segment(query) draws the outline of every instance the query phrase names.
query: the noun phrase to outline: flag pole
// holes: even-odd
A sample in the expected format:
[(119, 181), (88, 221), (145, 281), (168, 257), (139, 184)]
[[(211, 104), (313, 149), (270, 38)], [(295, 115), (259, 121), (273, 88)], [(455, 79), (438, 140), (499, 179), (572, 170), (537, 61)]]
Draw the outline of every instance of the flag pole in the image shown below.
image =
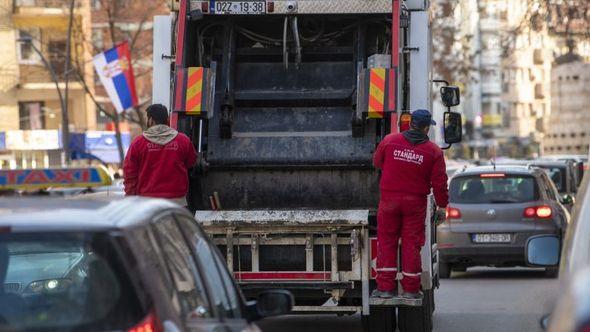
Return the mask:
[(123, 167), (124, 159), (124, 152), (121, 133), (120, 129), (119, 120), (119, 114), (117, 110), (115, 108), (114, 116), (115, 134), (118, 150), (120, 160), (119, 165), (119, 166), (122, 170)]
[(69, 165), (71, 159), (69, 141), (70, 143), (69, 120), (69, 75), (71, 59), (71, 53), (72, 33), (75, 5), (75, 0), (71, 0), (69, 8), (69, 18), (67, 34), (64, 73), (64, 101), (62, 107), (62, 143), (65, 163)]

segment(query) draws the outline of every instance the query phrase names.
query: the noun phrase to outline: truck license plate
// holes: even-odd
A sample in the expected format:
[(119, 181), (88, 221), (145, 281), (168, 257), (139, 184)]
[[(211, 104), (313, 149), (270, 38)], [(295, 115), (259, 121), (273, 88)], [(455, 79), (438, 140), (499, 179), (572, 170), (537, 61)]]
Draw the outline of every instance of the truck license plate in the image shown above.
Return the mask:
[(473, 234), (473, 241), (476, 243), (510, 243), (511, 241), (511, 234)]
[(230, 15), (249, 15), (266, 14), (266, 1), (214, 1), (214, 7), (213, 9), (215, 14), (221, 15), (225, 14)]

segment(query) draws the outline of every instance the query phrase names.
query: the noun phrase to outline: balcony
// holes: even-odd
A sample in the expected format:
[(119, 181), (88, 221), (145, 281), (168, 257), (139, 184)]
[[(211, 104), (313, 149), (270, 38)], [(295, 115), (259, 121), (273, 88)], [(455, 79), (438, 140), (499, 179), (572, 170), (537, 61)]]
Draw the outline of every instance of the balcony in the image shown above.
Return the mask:
[(18, 71), (16, 68), (8, 68), (6, 69), (0, 68), (0, 92), (6, 92), (17, 86), (19, 82), (19, 78)]
[[(13, 19), (15, 26), (21, 28), (28, 27), (51, 28), (60, 28), (64, 29), (67, 27), (69, 0), (15, 0), (13, 10)], [(78, 2), (76, 8), (80, 8), (80, 2)]]

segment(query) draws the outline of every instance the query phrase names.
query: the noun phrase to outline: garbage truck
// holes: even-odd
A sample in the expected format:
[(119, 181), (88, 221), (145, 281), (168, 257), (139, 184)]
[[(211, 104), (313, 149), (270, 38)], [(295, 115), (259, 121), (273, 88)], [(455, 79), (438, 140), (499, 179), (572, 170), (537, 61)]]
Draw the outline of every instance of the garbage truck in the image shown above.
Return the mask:
[(207, 0), (175, 0), (172, 16), (157, 16), (154, 21), (154, 77), (153, 102), (167, 105), (171, 111), (171, 125), (191, 138), (199, 154), (199, 162), (190, 176), (189, 207), (196, 211), (195, 217), (217, 244), (245, 295), (254, 298), (261, 291), (274, 288), (287, 289), (295, 295), (295, 311), (302, 313), (359, 314), (367, 331), (431, 331), (434, 306), (434, 292), (438, 285), (438, 256), (434, 216), (435, 206), (431, 198), (425, 224), (427, 240), (422, 252), (422, 299), (410, 300), (396, 297), (388, 300), (371, 299), (370, 292), (374, 287), (376, 248), (376, 213), (379, 197), (379, 173), (372, 165), (372, 155), (379, 142), (388, 134), (407, 129), (412, 109), (432, 109), (433, 90), (440, 88), (442, 103), (449, 108), (434, 115), (441, 125), (438, 132), (433, 129), (432, 136), (444, 149), (461, 140), (461, 115), (450, 108), (459, 104), (459, 89), (434, 80), (432, 74), (432, 48), (428, 1), (370, 0)]

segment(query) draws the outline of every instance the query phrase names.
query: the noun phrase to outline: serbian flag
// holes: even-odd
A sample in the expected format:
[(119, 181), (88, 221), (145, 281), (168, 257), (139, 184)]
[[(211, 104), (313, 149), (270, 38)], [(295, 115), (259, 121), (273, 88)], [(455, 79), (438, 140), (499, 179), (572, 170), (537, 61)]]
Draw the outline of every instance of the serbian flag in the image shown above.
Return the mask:
[(138, 101), (135, 84), (130, 52), (128, 42), (124, 42), (106, 51), (95, 56), (93, 60), (94, 66), (102, 84), (118, 113), (120, 113), (128, 109), (138, 105)]

